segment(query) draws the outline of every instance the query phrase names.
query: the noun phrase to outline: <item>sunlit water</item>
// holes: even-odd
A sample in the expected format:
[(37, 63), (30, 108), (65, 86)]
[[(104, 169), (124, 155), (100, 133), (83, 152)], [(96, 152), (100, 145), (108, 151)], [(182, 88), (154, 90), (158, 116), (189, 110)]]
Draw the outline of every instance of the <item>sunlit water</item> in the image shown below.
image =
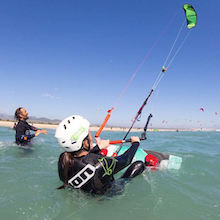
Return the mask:
[[(115, 188), (111, 192), (106, 195), (93, 197), (71, 189), (59, 190), (55, 189), (62, 184), (58, 177), (57, 170), (57, 161), (62, 150), (58, 145), (54, 137), (54, 130), (49, 130), (49, 136), (41, 135), (35, 139), (32, 149), (20, 149), (14, 143), (14, 133), (13, 129), (0, 127), (0, 219), (95, 219), (128, 219), (183, 220), (190, 219), (195, 220), (220, 219), (220, 132), (148, 132), (148, 140), (141, 143), (142, 148), (148, 149), (180, 156), (184, 159), (180, 170), (146, 171), (144, 174), (137, 177), (122, 187), (120, 181), (116, 182)], [(123, 138), (124, 132), (103, 132), (101, 137), (113, 139)], [(141, 133), (132, 133), (139, 136)]]

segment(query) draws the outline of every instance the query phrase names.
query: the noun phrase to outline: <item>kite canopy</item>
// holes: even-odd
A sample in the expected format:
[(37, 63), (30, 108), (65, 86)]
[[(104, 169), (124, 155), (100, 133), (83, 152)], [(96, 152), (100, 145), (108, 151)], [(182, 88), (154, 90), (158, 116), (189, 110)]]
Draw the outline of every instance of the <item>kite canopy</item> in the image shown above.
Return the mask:
[(183, 7), (184, 9), (187, 21), (187, 28), (190, 29), (196, 26), (197, 22), (197, 15), (195, 10), (194, 9), (192, 5), (186, 4)]

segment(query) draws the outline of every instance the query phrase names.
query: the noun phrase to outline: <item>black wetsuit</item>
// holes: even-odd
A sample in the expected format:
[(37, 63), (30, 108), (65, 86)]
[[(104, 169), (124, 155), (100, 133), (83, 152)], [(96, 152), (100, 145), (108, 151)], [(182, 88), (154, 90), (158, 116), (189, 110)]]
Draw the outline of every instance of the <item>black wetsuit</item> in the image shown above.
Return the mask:
[(19, 122), (17, 124), (15, 128), (16, 132), (15, 139), (16, 140), (16, 144), (24, 146), (25, 145), (29, 144), (31, 139), (36, 136), (34, 135), (36, 134), (30, 134), (30, 130), (31, 130), (35, 131), (40, 130), (35, 127), (30, 125), (25, 121), (23, 120), (19, 120)]
[[(59, 160), (58, 165), (59, 177), (64, 183), (68, 183), (67, 182), (75, 188), (78, 188), (86, 192), (98, 194), (102, 194), (106, 192), (108, 188), (110, 188), (114, 179), (113, 175), (120, 171), (126, 167), (131, 163), (134, 156), (139, 146), (139, 142), (134, 142), (130, 148), (123, 154), (114, 158), (112, 157), (107, 157), (99, 154), (100, 150), (98, 146), (95, 146), (87, 155), (79, 157), (75, 157), (72, 154), (72, 159), (70, 163), (69, 162), (67, 170), (66, 168), (60, 164), (65, 164), (61, 162), (66, 161), (65, 157), (70, 153), (65, 152), (61, 154)], [(121, 177), (122, 178), (132, 178), (136, 176), (144, 171), (145, 167), (144, 163), (141, 161), (136, 161), (129, 167)], [(82, 184), (83, 180), (89, 175), (93, 176), (87, 179), (89, 180)], [(93, 171), (87, 166), (95, 167)], [(87, 169), (84, 172), (83, 169)]]

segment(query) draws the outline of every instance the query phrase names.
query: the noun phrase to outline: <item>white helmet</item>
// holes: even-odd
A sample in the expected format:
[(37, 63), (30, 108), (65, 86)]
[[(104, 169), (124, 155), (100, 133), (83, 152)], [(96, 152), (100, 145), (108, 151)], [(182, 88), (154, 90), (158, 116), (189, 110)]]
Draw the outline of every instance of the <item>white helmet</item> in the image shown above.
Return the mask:
[(68, 117), (61, 122), (58, 126), (56, 130), (55, 136), (57, 139), (59, 143), (65, 150), (65, 151), (72, 152), (77, 151), (81, 149), (83, 140), (86, 138), (89, 133), (89, 128), (90, 124), (89, 121), (78, 115), (73, 115), (69, 117)]

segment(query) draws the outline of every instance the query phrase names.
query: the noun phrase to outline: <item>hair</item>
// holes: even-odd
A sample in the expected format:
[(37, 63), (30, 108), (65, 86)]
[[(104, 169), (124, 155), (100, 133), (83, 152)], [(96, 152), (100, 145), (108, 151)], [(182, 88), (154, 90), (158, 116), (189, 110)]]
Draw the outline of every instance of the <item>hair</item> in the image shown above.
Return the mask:
[[(82, 143), (82, 146), (83, 150), (88, 151), (89, 152), (91, 148), (90, 144), (89, 135), (87, 135), (84, 139)], [(87, 141), (88, 147), (89, 148), (86, 147), (85, 149), (85, 145)]]
[[(74, 159), (75, 155), (83, 151), (88, 151), (90, 150), (90, 146), (88, 138), (88, 135), (83, 141), (81, 149), (75, 152), (65, 152), (61, 153), (61, 154), (58, 161), (58, 172), (60, 180), (64, 183), (63, 185), (57, 188), (57, 189), (61, 189), (65, 188), (68, 184), (69, 177), (70, 177), (73, 171), (74, 161)], [(84, 148), (85, 142), (86, 141), (87, 141), (89, 145), (89, 148)]]
[(73, 166), (74, 162), (74, 157), (72, 153), (70, 152), (64, 152), (60, 155), (58, 163), (58, 171), (60, 180), (64, 182), (66, 184), (68, 184), (68, 180), (70, 175), (70, 171)]
[(15, 119), (18, 120), (20, 119), (21, 109), (23, 109), (23, 107), (20, 107), (16, 109), (14, 116)]

